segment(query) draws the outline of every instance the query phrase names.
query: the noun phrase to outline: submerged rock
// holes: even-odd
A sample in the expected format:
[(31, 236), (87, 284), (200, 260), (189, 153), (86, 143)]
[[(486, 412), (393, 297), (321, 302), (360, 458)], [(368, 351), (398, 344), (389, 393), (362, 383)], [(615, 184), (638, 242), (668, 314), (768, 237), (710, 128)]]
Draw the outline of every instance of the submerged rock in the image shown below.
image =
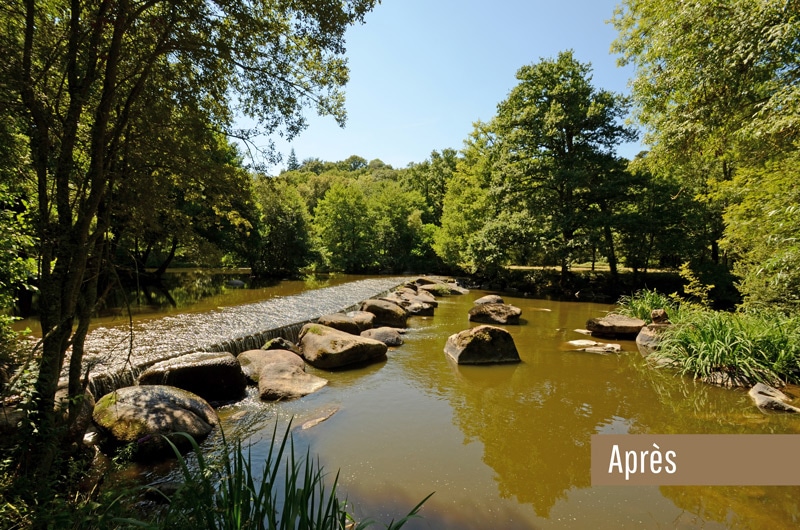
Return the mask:
[(590, 340), (574, 340), (567, 342), (572, 351), (580, 351), (584, 352), (605, 354), (614, 353), (620, 353), (622, 349), (620, 344), (602, 343)]
[(614, 338), (634, 338), (646, 324), (643, 320), (614, 313), (610, 313), (603, 317), (594, 318), (587, 321), (587, 328), (595, 336)]
[(138, 381), (140, 385), (167, 385), (177, 387), (194, 393), (209, 401), (234, 401), (242, 398), (245, 392), (246, 382), (240, 364), (232, 354), (227, 352), (198, 352), (177, 357), (157, 363), (147, 369), (139, 376)]
[(474, 304), (478, 305), (483, 304), (503, 304), (505, 303), (502, 297), (498, 295), (487, 295), (482, 297), (475, 300)]
[(449, 337), (443, 351), (459, 364), (482, 364), (520, 362), (520, 358), (511, 334), (505, 329), (487, 325), (483, 325), (462, 331)]
[(136, 457), (144, 459), (171, 454), (171, 449), (164, 438), (168, 438), (180, 448), (190, 448), (189, 441), (184, 437), (174, 433), (187, 433), (198, 441), (204, 439), (218, 423), (218, 416), (212, 407), (201, 397), (185, 390), (165, 385), (144, 385), (121, 388), (102, 397), (95, 406), (93, 413), (93, 421), (118, 444), (137, 442)]
[(757, 383), (752, 387), (748, 393), (759, 409), (779, 412), (800, 413), (800, 409), (790, 403), (792, 398), (780, 391), (768, 385), (761, 383)]
[(267, 401), (293, 399), (310, 394), (322, 388), (329, 382), (325, 379), (305, 372), (305, 361), (291, 350), (251, 350), (241, 353), (238, 358), (247, 377), (258, 384), (260, 399)]
[(486, 303), (473, 306), (469, 311), (469, 321), (493, 324), (519, 324), (519, 319), (522, 313), (521, 309), (509, 304), (491, 303)]
[(318, 324), (306, 324), (299, 333), (299, 343), (302, 355), (306, 362), (317, 368), (326, 369), (333, 369), (340, 368), (350, 365), (377, 361), (385, 358), (388, 347), (382, 342), (364, 337), (353, 335)]

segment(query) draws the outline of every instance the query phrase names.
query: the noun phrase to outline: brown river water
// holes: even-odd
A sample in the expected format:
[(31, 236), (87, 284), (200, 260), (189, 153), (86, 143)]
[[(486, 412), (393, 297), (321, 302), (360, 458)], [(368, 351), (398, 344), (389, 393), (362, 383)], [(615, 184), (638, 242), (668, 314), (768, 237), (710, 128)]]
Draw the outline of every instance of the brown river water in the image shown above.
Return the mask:
[[(474, 300), (489, 293), (473, 289), (468, 295), (441, 298), (434, 317), (412, 317), (402, 346), (390, 349), (386, 361), (351, 370), (330, 372), (307, 368), (330, 381), (320, 392), (290, 402), (263, 403), (252, 397), (220, 410), (226, 432), (233, 432), (244, 418), (259, 418), (251, 439), (253, 461), (265, 458), (276, 421), (283, 426), (293, 419), (295, 444), (301, 454), (307, 446), (333, 478), (338, 469), (340, 494), (347, 497), (357, 518), (370, 517), (382, 523), (401, 516), (431, 492), (436, 492), (406, 529), (656, 528), (791, 528), (800, 526), (800, 487), (762, 487), (592, 486), (589, 472), (592, 434), (800, 433), (800, 418), (759, 413), (744, 391), (716, 388), (649, 367), (631, 342), (621, 342), (623, 353), (606, 355), (569, 351), (566, 341), (588, 338), (573, 330), (585, 327), (586, 321), (614, 308), (605, 304), (548, 301), (504, 295), (505, 301), (522, 308), (522, 324), (509, 327), (523, 362), (514, 365), (456, 366), (442, 351), (448, 336), (471, 326), (466, 315)], [(260, 296), (285, 296), (309, 287), (293, 281)], [(305, 431), (298, 425), (334, 412), (330, 418)]]

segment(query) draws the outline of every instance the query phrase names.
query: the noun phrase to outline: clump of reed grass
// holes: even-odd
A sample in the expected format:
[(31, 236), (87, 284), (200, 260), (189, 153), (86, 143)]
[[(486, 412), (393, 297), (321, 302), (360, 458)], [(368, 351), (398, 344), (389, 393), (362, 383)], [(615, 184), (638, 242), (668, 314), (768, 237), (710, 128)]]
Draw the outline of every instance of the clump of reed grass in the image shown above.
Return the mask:
[(680, 321), (683, 314), (688, 310), (674, 295), (668, 296), (654, 290), (645, 289), (638, 291), (632, 295), (628, 296), (622, 296), (618, 302), (618, 312), (626, 316), (640, 319), (646, 322), (650, 322), (652, 310), (659, 309), (664, 309), (672, 322), (676, 322)]
[[(186, 528), (214, 530), (273, 530), (294, 529), (325, 530), (364, 529), (373, 526), (371, 520), (355, 521), (347, 511), (347, 502), (339, 499), (337, 492), (338, 472), (330, 487), (326, 487), (326, 475), (318, 460), (314, 460), (308, 451), (302, 459), (297, 457), (288, 426), (281, 440), (277, 443), (277, 424), (273, 433), (273, 441), (260, 473), (255, 472), (249, 449), (245, 449), (238, 438), (232, 445), (223, 436), (221, 461), (216, 465), (204, 458), (196, 442), (187, 434), (197, 459), (196, 466), (190, 466), (180, 452), (176, 451), (184, 483), (170, 499), (170, 506), (158, 524), (158, 528)], [(389, 523), (386, 529), (397, 530), (418, 513), (429, 494), (403, 518)]]
[(783, 383), (800, 383), (800, 318), (772, 312), (750, 313), (729, 313), (709, 311), (697, 311), (687, 320), (664, 335), (659, 355), (676, 361), (681, 372), (696, 377), (709, 377), (717, 371), (728, 376), (731, 380), (749, 384), (760, 382), (773, 385)]
[(699, 378), (707, 378), (719, 373), (734, 381), (744, 384), (764, 383), (773, 385), (784, 383), (800, 383), (800, 316), (791, 316), (775, 311), (726, 312), (712, 311), (694, 303), (682, 301), (675, 295), (667, 296), (654, 291), (642, 290), (629, 297), (621, 297), (619, 312), (648, 321), (652, 309), (665, 309), (674, 326), (664, 331), (657, 356), (670, 361), (668, 365), (677, 367), (680, 373)]

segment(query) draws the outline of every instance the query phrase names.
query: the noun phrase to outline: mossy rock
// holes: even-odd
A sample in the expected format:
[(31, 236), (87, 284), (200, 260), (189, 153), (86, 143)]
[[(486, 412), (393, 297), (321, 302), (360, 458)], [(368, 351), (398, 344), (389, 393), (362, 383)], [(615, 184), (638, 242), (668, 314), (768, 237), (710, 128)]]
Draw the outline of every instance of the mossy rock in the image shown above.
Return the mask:
[(205, 400), (193, 393), (177, 388), (164, 385), (145, 385), (121, 388), (102, 397), (94, 407), (93, 419), (100, 429), (109, 436), (112, 447), (133, 443), (137, 444), (136, 457), (142, 459), (171, 454), (167, 438), (173, 441), (176, 445), (185, 447), (188, 443), (186, 437), (174, 435), (180, 432), (188, 434), (198, 441), (204, 439), (218, 423), (218, 416), (214, 410)]

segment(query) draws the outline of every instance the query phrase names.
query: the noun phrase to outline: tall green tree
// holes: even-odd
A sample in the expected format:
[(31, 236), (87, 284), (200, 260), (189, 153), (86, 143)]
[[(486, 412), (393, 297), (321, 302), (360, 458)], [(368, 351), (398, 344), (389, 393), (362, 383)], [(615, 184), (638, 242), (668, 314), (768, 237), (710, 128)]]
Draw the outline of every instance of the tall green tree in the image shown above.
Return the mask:
[[(734, 0), (723, 2), (708, 0), (674, 3), (651, 0), (626, 0), (618, 7), (613, 22), (620, 33), (612, 48), (622, 55), (620, 63), (635, 66), (632, 95), (635, 102), (634, 115), (646, 130), (645, 141), (652, 147), (648, 162), (651, 173), (677, 175), (683, 192), (695, 198), (695, 210), (703, 209), (708, 251), (698, 257), (724, 267), (731, 257), (739, 261), (735, 268), (741, 276), (752, 279), (766, 271), (757, 263), (762, 241), (774, 235), (763, 231), (758, 235), (743, 223), (766, 230), (775, 228), (773, 210), (750, 209), (748, 216), (741, 213), (763, 198), (761, 189), (779, 189), (785, 180), (775, 161), (790, 159), (798, 144), (800, 128), (800, 4), (797, 0)], [(776, 277), (762, 277), (764, 284), (790, 286), (777, 276), (780, 267), (772, 269)], [(758, 282), (742, 281), (745, 296), (756, 295)], [(733, 254), (725, 256), (719, 246), (723, 238), (730, 243), (724, 247)], [(747, 245), (741, 236), (746, 232), (754, 236)], [(756, 174), (761, 181), (761, 187), (751, 185)], [(787, 291), (779, 299), (795, 296)], [(750, 217), (760, 211), (761, 219)], [(787, 212), (775, 214), (786, 218)]]
[(314, 256), (312, 248), (311, 220), (303, 200), (296, 188), (286, 179), (279, 177), (272, 178), (261, 176), (255, 181), (253, 192), (260, 216), (254, 234), (249, 243), (250, 248), (249, 255), (251, 270), (255, 276), (282, 277), (293, 275), (310, 263)]
[(745, 298), (745, 306), (757, 308), (774, 308), (795, 313), (800, 311), (800, 235), (800, 188), (797, 184), (797, 176), (800, 171), (800, 150), (770, 162), (763, 167), (743, 169), (733, 179), (730, 195), (737, 200), (725, 211), (726, 235), (722, 244), (735, 257), (734, 271), (740, 279), (738, 287)]
[(724, 2), (709, 0), (676, 3), (653, 0), (624, 0), (616, 10), (613, 22), (620, 34), (611, 49), (621, 54), (620, 62), (636, 67), (632, 85), (636, 119), (646, 127), (645, 141), (656, 150), (666, 149), (666, 155), (677, 159), (706, 153), (727, 164), (791, 147), (800, 130), (800, 3), (796, 0), (732, 0)]
[(426, 201), (429, 210), (426, 221), (440, 226), (443, 207), (443, 203), (448, 183), (456, 170), (458, 151), (447, 147), (440, 152), (435, 150), (431, 152), (430, 158), (422, 163), (412, 164), (408, 167), (403, 179), (406, 187), (422, 194)]
[[(55, 391), (69, 349), (70, 423), (76, 416), (82, 391), (83, 343), (97, 295), (97, 278), (102, 265), (112, 213), (121, 206), (111, 199), (121, 176), (116, 170), (128, 125), (143, 93), (157, 94), (176, 105), (199, 103), (211, 118), (204, 126), (230, 132), (234, 108), (255, 120), (261, 133), (282, 130), (290, 138), (305, 127), (304, 107), (345, 120), (341, 87), (348, 79), (343, 47), (345, 30), (372, 9), (376, 0), (349, 0), (338, 3), (279, 0), (274, 2), (134, 1), (27, 0), (4, 6), (0, 12), (0, 97), (1, 113), (24, 117), (20, 132), (28, 138), (30, 166), (36, 179), (35, 215), (40, 257), (40, 318), (44, 337), (32, 412), (31, 441), (19, 465), (37, 477), (41, 492), (47, 490), (62, 431), (54, 406)], [(167, 78), (173, 82), (159, 91), (152, 84)]]
[(314, 219), (315, 234), (318, 239), (318, 246), (334, 269), (350, 273), (361, 273), (373, 270), (377, 267), (374, 251), (376, 232), (375, 222), (371, 215), (366, 196), (362, 188), (356, 182), (342, 183), (336, 182), (318, 203), (315, 210)]
[(569, 265), (581, 231), (587, 227), (585, 214), (593, 200), (591, 190), (594, 180), (609, 172), (608, 165), (614, 163), (613, 150), (618, 144), (636, 137), (622, 122), (629, 105), (623, 97), (591, 85), (591, 65), (578, 62), (570, 50), (553, 59), (543, 59), (538, 63), (522, 67), (517, 73), (518, 85), (513, 88), (507, 99), (499, 104), (495, 122), (501, 149), (498, 170), (502, 181), (505, 209), (528, 212), (540, 226), (544, 237), (554, 249), (564, 277), (568, 273)]

